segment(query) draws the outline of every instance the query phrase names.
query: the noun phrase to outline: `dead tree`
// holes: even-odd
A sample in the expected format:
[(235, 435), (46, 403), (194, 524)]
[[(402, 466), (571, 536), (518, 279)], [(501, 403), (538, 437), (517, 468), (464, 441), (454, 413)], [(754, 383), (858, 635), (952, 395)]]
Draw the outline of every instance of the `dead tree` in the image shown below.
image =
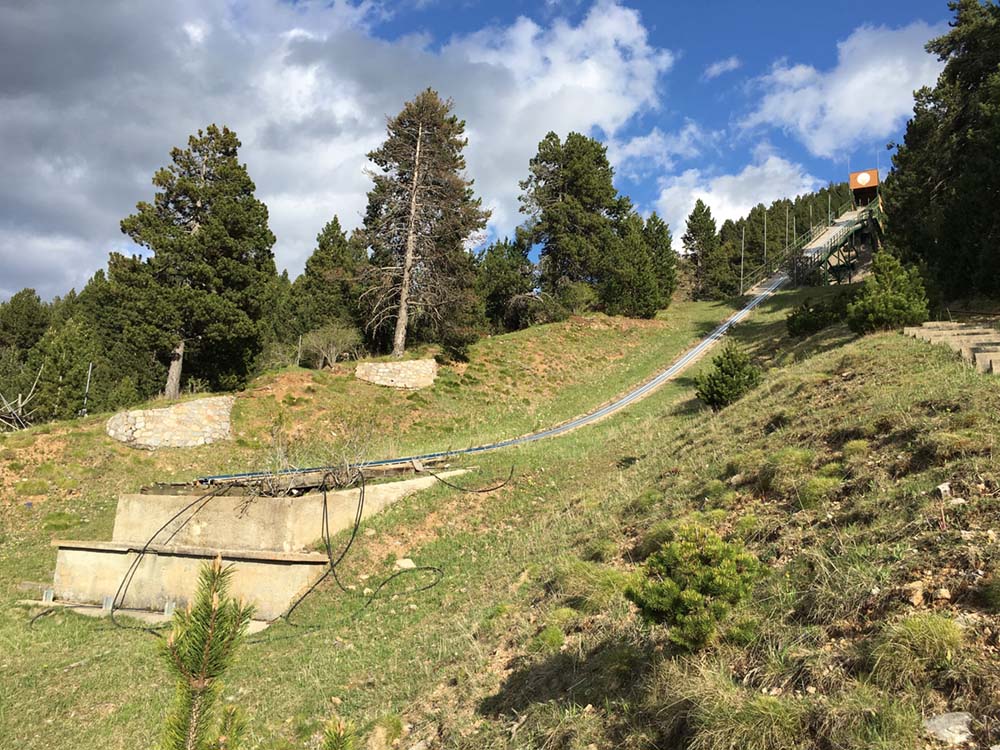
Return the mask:
[(472, 235), (484, 228), (489, 215), (473, 195), (472, 182), (465, 175), (465, 123), (452, 114), (452, 100), (442, 101), (436, 92), (428, 88), (405, 106), (396, 117), (387, 119), (387, 140), (368, 156), (379, 169), (369, 171), (375, 187), (370, 191), (363, 235), (372, 252), (372, 264), (367, 274), (361, 302), (367, 314), (366, 326), (371, 333), (393, 325), (392, 355), (398, 358), (404, 354), (407, 332), (417, 316), (428, 315), (433, 320), (441, 318), (455, 297), (456, 284), (462, 284), (459, 255)]

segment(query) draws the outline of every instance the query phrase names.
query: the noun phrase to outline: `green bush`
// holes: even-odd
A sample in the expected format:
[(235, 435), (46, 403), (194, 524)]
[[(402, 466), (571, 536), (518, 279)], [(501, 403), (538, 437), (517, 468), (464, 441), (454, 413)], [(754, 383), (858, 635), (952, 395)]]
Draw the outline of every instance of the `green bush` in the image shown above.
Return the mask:
[(762, 376), (760, 369), (754, 366), (748, 354), (742, 351), (734, 341), (728, 341), (719, 355), (713, 359), (713, 369), (696, 377), (696, 394), (700, 400), (714, 410), (719, 410), (736, 401), (760, 383)]
[(801, 338), (811, 335), (837, 322), (837, 318), (830, 306), (824, 300), (815, 303), (811, 300), (807, 299), (793, 310), (786, 318), (786, 325), (788, 332), (792, 337)]
[(853, 292), (841, 292), (831, 298), (814, 302), (808, 298), (787, 316), (786, 325), (789, 335), (798, 338), (809, 336), (829, 326), (842, 321), (846, 319), (848, 306), (857, 295)]
[(862, 291), (857, 300), (847, 306), (847, 323), (855, 333), (868, 333), (879, 330), (889, 330), (922, 323), (928, 319), (928, 303), (923, 283), (916, 268), (906, 268), (893, 256), (886, 252), (879, 252), (873, 259), (873, 275), (866, 279)]
[(645, 578), (639, 585), (628, 589), (625, 595), (637, 605), (646, 620), (669, 626), (668, 638), (687, 650), (696, 650), (710, 643), (714, 638), (719, 624), (734, 607), (746, 600), (761, 570), (759, 562), (739, 544), (726, 542), (713, 531), (704, 527), (684, 525), (677, 528), (670, 539), (645, 561)]

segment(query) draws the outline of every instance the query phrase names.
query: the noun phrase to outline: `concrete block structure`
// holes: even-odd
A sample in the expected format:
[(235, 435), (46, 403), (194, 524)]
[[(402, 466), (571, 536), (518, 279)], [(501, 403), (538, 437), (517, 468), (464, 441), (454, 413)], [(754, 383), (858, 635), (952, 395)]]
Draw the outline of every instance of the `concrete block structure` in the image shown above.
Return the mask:
[[(56, 541), (57, 557), (53, 588), (56, 604), (103, 604), (112, 600), (116, 609), (163, 611), (168, 604), (184, 607), (195, 592), (200, 565), (217, 557), (234, 566), (231, 592), (254, 606), (258, 620), (271, 620), (279, 616), (325, 572), (330, 562), (325, 554), (310, 550), (322, 537), (324, 494), (316, 491), (275, 496), (227, 493), (206, 494), (204, 489), (165, 488), (160, 491), (122, 495), (119, 500), (111, 541)], [(367, 486), (362, 518), (367, 518), (404, 497), (438, 482), (433, 475)], [(351, 527), (356, 519), (359, 489), (326, 492), (327, 523), (330, 535)], [(464, 469), (439, 473), (444, 478), (462, 475)]]

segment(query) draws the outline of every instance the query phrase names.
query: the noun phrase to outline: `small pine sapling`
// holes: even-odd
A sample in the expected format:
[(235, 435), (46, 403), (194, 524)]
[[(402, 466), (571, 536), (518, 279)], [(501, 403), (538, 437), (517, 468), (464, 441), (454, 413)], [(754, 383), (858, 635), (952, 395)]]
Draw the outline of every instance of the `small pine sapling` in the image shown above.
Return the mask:
[(889, 330), (921, 324), (928, 319), (928, 302), (924, 286), (919, 271), (913, 267), (904, 267), (897, 258), (887, 252), (879, 252), (874, 256), (872, 266), (873, 273), (865, 282), (859, 297), (847, 307), (847, 323), (854, 332), (861, 334), (882, 330)]
[(164, 745), (165, 750), (238, 750), (244, 731), (244, 722), (237, 709), (227, 708), (216, 724), (216, 708), (222, 689), (221, 678), (233, 662), (236, 653), (244, 640), (253, 611), (252, 607), (227, 596), (233, 570), (232, 566), (224, 567), (219, 556), (210, 564), (202, 566), (195, 598), (185, 610), (178, 610), (174, 615), (172, 631), (162, 647), (163, 657), (177, 681), (175, 703), (167, 718)]
[(761, 382), (762, 373), (752, 362), (749, 356), (733, 341), (728, 341), (719, 355), (713, 359), (713, 369), (696, 377), (696, 393), (698, 398), (712, 409), (717, 411), (736, 401)]
[(337, 718), (333, 718), (325, 725), (323, 739), (322, 750), (357, 750), (358, 745), (356, 732), (350, 724)]
[(724, 621), (732, 609), (748, 599), (753, 585), (761, 573), (760, 562), (740, 544), (726, 542), (712, 530), (698, 526), (683, 525), (673, 531), (668, 540), (645, 561), (645, 579), (639, 585), (628, 589), (625, 595), (638, 606), (643, 617), (651, 622), (668, 626), (668, 638), (682, 648), (693, 651), (708, 645), (715, 637), (719, 624)]

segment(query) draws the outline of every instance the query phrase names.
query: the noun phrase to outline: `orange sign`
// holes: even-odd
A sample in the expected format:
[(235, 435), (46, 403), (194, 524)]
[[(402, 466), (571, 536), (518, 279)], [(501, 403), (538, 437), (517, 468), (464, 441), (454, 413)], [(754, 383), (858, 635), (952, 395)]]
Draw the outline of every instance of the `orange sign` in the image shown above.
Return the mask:
[(853, 190), (875, 187), (879, 184), (879, 175), (877, 169), (864, 170), (866, 171), (852, 172), (850, 175), (850, 188)]

